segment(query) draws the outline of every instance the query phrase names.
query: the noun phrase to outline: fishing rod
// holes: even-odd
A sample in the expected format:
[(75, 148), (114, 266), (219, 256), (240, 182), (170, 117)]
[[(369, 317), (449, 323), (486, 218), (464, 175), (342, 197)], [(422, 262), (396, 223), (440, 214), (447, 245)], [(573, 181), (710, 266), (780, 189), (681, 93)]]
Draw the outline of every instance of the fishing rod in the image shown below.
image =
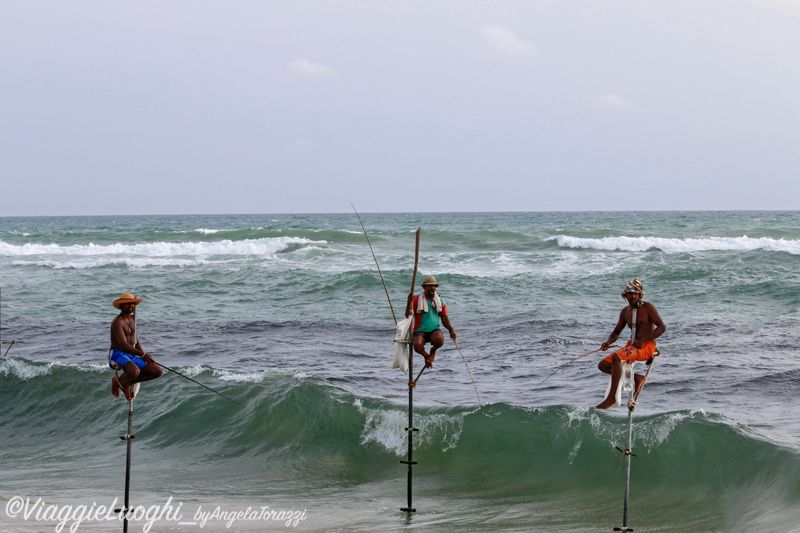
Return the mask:
[[(540, 383), (533, 388), (532, 391), (537, 389), (553, 375), (566, 366), (582, 358), (595, 353), (602, 350), (602, 348), (595, 350), (582, 355), (562, 365), (549, 375)], [(612, 345), (607, 348), (616, 348), (616, 345)]]
[[(0, 322), (0, 345), (4, 344), (8, 344), (9, 346), (8, 347), (3, 355), (3, 357), (5, 357), (10, 349), (15, 343), (16, 342), (15, 340), (7, 341), (3, 341), (1, 340), (2, 330), (2, 326), (1, 321)], [(1, 301), (1, 288), (0, 291), (0, 311), (2, 306)], [(1, 312), (0, 314), (0, 320), (1, 320)]]
[(163, 364), (154, 361), (157, 365), (186, 379), (204, 388), (205, 388), (245, 409), (252, 411), (253, 410), (245, 406), (223, 394), (193, 379)]
[(357, 211), (352, 202), (350, 202), (359, 221), (367, 241), (380, 276), (392, 313), (395, 324), (397, 324), (397, 320), (393, 306), (388, 291), (387, 287), (375, 254), (370, 242), (368, 235), (360, 216)]
[(0, 342), (0, 345), (4, 344), (8, 344), (9, 345), (4, 354), (3, 353), (3, 357), (5, 357), (10, 349), (16, 342), (17, 341), (14, 340), (10, 341), (4, 341)]

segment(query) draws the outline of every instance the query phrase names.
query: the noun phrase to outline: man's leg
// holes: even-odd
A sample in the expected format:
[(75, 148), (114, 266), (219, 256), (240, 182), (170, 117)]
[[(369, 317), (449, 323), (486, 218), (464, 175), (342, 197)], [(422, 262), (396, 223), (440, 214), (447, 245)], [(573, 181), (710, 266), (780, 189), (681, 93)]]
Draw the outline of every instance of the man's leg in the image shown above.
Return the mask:
[(429, 355), (424, 351), (425, 340), (425, 334), (416, 334), (415, 332), (413, 339), (413, 347), (415, 352), (423, 356), (424, 360), (426, 361), (425, 368), (429, 368), (431, 367), (428, 363)]
[(435, 354), (438, 349), (443, 346), (444, 340), (444, 336), (441, 330), (437, 329), (431, 333), (430, 337), (430, 341), (432, 346), (429, 357), (426, 361), (429, 363), (428, 368), (432, 367), (432, 364), (435, 358)]
[(127, 400), (130, 401), (131, 399), (130, 385), (135, 383), (140, 374), (140, 370), (134, 362), (129, 361), (122, 367), (123, 373), (118, 380), (116, 376), (112, 377), (112, 386), (111, 391), (113, 396), (119, 398), (119, 389), (121, 388), (123, 391)]
[(137, 383), (151, 380), (160, 377), (163, 373), (163, 369), (158, 365), (154, 363), (149, 363), (143, 367), (138, 377), (135, 382)]
[(607, 409), (615, 403), (615, 397), (617, 388), (621, 375), (622, 362), (616, 352), (612, 357), (612, 362), (610, 363), (604, 360), (597, 366), (603, 372), (611, 374), (611, 386), (608, 395), (605, 400), (596, 406), (597, 409)]
[(643, 375), (638, 374), (634, 374), (635, 388), (634, 394), (634, 398), (637, 397), (643, 386), (645, 381), (645, 376)]

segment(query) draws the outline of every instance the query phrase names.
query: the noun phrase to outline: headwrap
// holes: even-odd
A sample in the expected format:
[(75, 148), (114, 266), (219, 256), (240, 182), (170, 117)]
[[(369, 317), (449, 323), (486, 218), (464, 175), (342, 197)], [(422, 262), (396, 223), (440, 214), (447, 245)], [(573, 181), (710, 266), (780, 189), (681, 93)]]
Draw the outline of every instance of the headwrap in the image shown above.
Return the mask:
[(622, 293), (622, 297), (625, 298), (626, 294), (631, 293), (641, 295), (636, 307), (640, 307), (644, 302), (644, 290), (641, 282), (638, 278), (628, 282)]

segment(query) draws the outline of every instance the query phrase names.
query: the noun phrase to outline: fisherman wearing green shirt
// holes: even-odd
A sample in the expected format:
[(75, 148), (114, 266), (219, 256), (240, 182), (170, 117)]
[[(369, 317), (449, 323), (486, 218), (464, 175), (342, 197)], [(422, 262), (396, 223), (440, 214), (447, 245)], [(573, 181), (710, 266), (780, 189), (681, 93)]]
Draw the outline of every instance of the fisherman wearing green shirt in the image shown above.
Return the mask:
[[(413, 347), (415, 352), (423, 356), (425, 360), (425, 368), (431, 368), (435, 357), (435, 352), (444, 344), (444, 336), (440, 328), (440, 321), (448, 329), (451, 340), (456, 341), (456, 333), (450, 322), (447, 312), (445, 300), (436, 293), (438, 282), (434, 276), (426, 276), (422, 282), (423, 294), (415, 296), (411, 293), (408, 298), (405, 316), (409, 317), (413, 311), (415, 315), (413, 341)], [(426, 353), (424, 345), (429, 342), (432, 346), (430, 354)]]

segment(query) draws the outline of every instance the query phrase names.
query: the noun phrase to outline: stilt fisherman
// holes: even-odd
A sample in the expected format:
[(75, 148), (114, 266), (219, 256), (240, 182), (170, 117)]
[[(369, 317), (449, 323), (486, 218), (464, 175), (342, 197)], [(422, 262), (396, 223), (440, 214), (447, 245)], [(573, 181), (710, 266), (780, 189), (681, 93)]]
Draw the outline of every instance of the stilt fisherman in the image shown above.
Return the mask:
[[(634, 279), (627, 284), (622, 293), (622, 297), (627, 300), (628, 306), (622, 309), (617, 324), (607, 340), (600, 346), (603, 352), (617, 340), (626, 325), (631, 328), (635, 327), (636, 335), (634, 341), (628, 341), (625, 347), (604, 358), (598, 365), (600, 371), (611, 375), (611, 386), (608, 396), (595, 408), (606, 409), (614, 405), (616, 392), (622, 372), (622, 361), (646, 361), (653, 357), (655, 349), (655, 340), (665, 332), (666, 327), (654, 306), (643, 300), (644, 290), (640, 279)], [(635, 386), (634, 396), (636, 396), (643, 385), (644, 375), (634, 374)], [(633, 324), (633, 313), (636, 309), (636, 324)]]
[[(110, 334), (111, 344), (108, 357), (109, 366), (115, 370), (115, 375), (112, 379), (111, 392), (117, 399), (121, 388), (128, 402), (132, 399), (130, 389), (132, 384), (159, 378), (163, 372), (162, 368), (156, 364), (152, 357), (143, 350), (137, 335), (134, 314), (135, 308), (142, 300), (134, 297), (131, 293), (125, 293), (113, 303), (114, 307), (120, 310), (120, 314), (112, 321)], [(124, 371), (121, 377), (116, 373), (120, 370)]]
[[(425, 368), (432, 368), (436, 351), (444, 344), (444, 337), (440, 327), (440, 321), (448, 329), (450, 338), (455, 342), (456, 334), (447, 314), (446, 301), (435, 292), (439, 284), (434, 276), (426, 276), (422, 282), (423, 294), (415, 296), (409, 293), (405, 314), (406, 318), (410, 316), (412, 312), (416, 315), (413, 327), (413, 347), (415, 352), (423, 356), (425, 360)], [(429, 355), (425, 350), (425, 343), (430, 343), (432, 347)]]

